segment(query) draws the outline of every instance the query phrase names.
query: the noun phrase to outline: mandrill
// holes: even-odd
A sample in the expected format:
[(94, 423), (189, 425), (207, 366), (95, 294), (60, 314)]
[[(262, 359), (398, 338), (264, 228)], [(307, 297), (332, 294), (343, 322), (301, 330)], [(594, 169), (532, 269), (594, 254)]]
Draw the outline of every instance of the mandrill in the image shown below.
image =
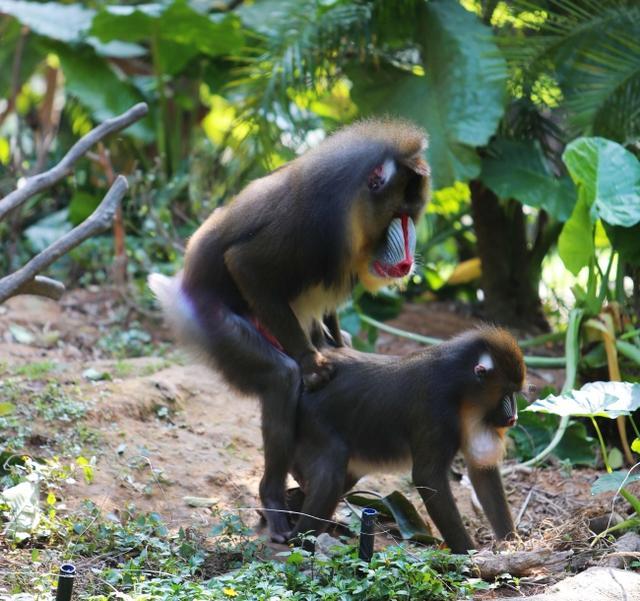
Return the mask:
[[(326, 343), (340, 348), (343, 342), (336, 311), (358, 281), (371, 292), (411, 273), (415, 243), (415, 222), (420, 216), (428, 199), (429, 169), (423, 155), (427, 144), (424, 132), (408, 122), (396, 120), (365, 120), (343, 128), (300, 157), (245, 187), (229, 205), (215, 211), (198, 229), (188, 243), (183, 272), (173, 280), (153, 273), (148, 280), (179, 340), (201, 353), (238, 391), (259, 395), (262, 403), (265, 473), (260, 486), (264, 507), (281, 507), (284, 501), (284, 484), (292, 455), (296, 407), (301, 379), (307, 391), (321, 388), (333, 377), (336, 364), (318, 349)], [(289, 528), (285, 516), (267, 512), (270, 528), (276, 539)], [(259, 342), (269, 341), (266, 350)]]

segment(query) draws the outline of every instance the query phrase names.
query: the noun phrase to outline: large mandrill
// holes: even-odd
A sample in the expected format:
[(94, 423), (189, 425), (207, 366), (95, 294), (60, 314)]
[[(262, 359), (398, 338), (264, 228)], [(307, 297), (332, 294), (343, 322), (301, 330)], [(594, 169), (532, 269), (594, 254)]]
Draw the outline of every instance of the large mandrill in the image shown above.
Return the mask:
[[(148, 282), (160, 301), (166, 318), (183, 342), (199, 351), (238, 390), (249, 393), (259, 391), (262, 402), (265, 472), (260, 491), (266, 508), (283, 505), (284, 485), (291, 458), (300, 376), (307, 390), (322, 388), (334, 376), (335, 364), (317, 348), (326, 343), (341, 347), (343, 342), (336, 311), (358, 281), (372, 291), (409, 274), (414, 266), (415, 224), (427, 203), (429, 170), (423, 156), (426, 145), (425, 133), (408, 122), (393, 120), (358, 122), (337, 132), (314, 149), (263, 178), (253, 181), (226, 207), (216, 210), (195, 233), (188, 243), (183, 273), (172, 280), (153, 273)], [(269, 523), (276, 540), (289, 528), (285, 516), (270, 514)], [(266, 351), (260, 343), (269, 340)]]

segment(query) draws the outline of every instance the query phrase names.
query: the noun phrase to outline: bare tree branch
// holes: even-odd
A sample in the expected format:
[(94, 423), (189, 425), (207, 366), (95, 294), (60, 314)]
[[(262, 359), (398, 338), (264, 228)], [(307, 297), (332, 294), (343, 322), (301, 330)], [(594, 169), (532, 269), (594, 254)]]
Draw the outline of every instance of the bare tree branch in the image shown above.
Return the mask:
[(553, 551), (546, 548), (533, 551), (519, 551), (496, 554), (482, 552), (471, 557), (472, 566), (478, 570), (482, 578), (486, 580), (492, 580), (501, 574), (508, 573), (514, 576), (524, 576), (534, 570), (545, 569), (552, 573), (564, 570), (573, 552), (569, 551)]
[(33, 258), (21, 268), (12, 274), (0, 279), (0, 303), (17, 293), (20, 288), (28, 282), (32, 282), (37, 274), (59, 258), (88, 238), (107, 229), (111, 226), (115, 212), (128, 188), (126, 177), (119, 175), (100, 204), (92, 214), (83, 222)]
[(29, 294), (47, 297), (55, 300), (59, 300), (65, 292), (65, 287), (63, 283), (45, 276), (38, 275), (32, 280), (26, 282), (18, 287), (18, 289), (10, 296), (15, 296), (25, 294)]
[(95, 144), (111, 133), (123, 129), (147, 114), (148, 110), (146, 103), (139, 103), (121, 115), (106, 121), (95, 128), (79, 140), (67, 153), (59, 163), (44, 173), (27, 178), (23, 185), (0, 200), (0, 221), (4, 218), (7, 213), (21, 204), (34, 195), (51, 186), (69, 173), (76, 162), (81, 157)]

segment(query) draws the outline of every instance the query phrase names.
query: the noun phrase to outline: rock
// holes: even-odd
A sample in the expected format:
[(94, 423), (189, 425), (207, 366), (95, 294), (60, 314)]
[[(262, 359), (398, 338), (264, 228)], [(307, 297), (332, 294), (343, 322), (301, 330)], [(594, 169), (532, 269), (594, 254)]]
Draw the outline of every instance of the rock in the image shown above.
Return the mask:
[(619, 555), (604, 557), (600, 564), (602, 566), (614, 568), (623, 568), (628, 567), (631, 562), (638, 559), (633, 555), (640, 551), (640, 535), (634, 532), (627, 532), (620, 537), (612, 546), (612, 553), (626, 553), (629, 555)]
[(328, 558), (336, 554), (335, 547), (345, 547), (344, 543), (326, 533), (321, 533), (316, 540), (315, 551), (316, 557), (323, 558)]
[(623, 600), (634, 601), (640, 600), (640, 575), (631, 571), (602, 567), (593, 567), (579, 574), (567, 578), (549, 588), (545, 593), (521, 598), (524, 601), (619, 601)]

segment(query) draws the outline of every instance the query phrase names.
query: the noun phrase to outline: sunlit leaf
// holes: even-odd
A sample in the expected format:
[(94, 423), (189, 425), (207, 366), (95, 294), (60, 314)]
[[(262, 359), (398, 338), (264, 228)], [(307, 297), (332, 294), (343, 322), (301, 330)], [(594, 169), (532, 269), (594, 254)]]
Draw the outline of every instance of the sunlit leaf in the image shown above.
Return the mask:
[(29, 2), (21, 0), (0, 0), (0, 13), (8, 14), (13, 16), (35, 33), (53, 39), (65, 42), (72, 42), (81, 40), (84, 34), (89, 30), (95, 11), (84, 7), (81, 3), (64, 4), (57, 2)]
[(624, 464), (624, 457), (621, 451), (617, 447), (613, 447), (608, 451), (607, 461), (607, 465), (611, 468), (615, 470), (621, 468)]
[(595, 251), (592, 229), (593, 225), (590, 215), (589, 206), (582, 192), (579, 197), (569, 220), (565, 223), (558, 240), (558, 252), (564, 264), (571, 273), (577, 275), (582, 268), (588, 264)]
[(550, 395), (544, 399), (538, 400), (527, 407), (524, 411), (550, 413), (562, 416), (600, 417), (613, 418), (623, 415), (628, 415), (640, 407), (640, 385), (627, 382), (608, 382), (594, 382), (586, 384), (579, 390), (574, 390), (561, 395)]
[[(57, 51), (65, 78), (65, 88), (68, 93), (74, 96), (89, 110), (96, 121), (103, 121), (123, 113), (134, 105), (144, 99), (134, 86), (118, 77), (106, 60), (96, 54), (91, 48), (73, 49), (60, 46)], [(152, 124), (152, 117), (149, 116), (124, 130), (127, 132), (146, 141), (152, 141), (155, 133)]]
[(471, 196), (469, 186), (465, 183), (456, 181), (453, 185), (433, 191), (431, 199), (427, 207), (427, 212), (445, 215), (454, 215), (460, 213), (464, 207), (468, 207)]
[(230, 53), (240, 48), (245, 43), (239, 20), (234, 14), (218, 15), (210, 15), (197, 11), (186, 2), (177, 0), (164, 4), (139, 4), (134, 6), (112, 5), (104, 7), (97, 15), (93, 22), (91, 33), (104, 42), (116, 40), (131, 42), (151, 42), (163, 71), (170, 74), (177, 72), (199, 53), (214, 57)]
[(503, 113), (505, 96), (504, 84), (506, 76), (504, 63), (492, 39), (491, 30), (483, 25), (478, 18), (465, 10), (458, 3), (436, 0), (425, 4), (421, 14), (420, 36), (424, 51), (424, 76), (387, 66), (377, 69), (368, 64), (348, 72), (353, 82), (352, 97), (363, 114), (390, 113), (407, 117), (424, 126), (430, 137), (428, 156), (431, 164), (435, 188), (450, 186), (456, 181), (467, 181), (480, 173), (480, 160), (474, 148), (486, 144), (493, 133)]
[[(18, 20), (4, 20), (0, 46), (0, 97), (9, 98), (13, 81), (14, 63), (17, 45), (22, 35), (22, 27)], [(42, 62), (46, 55), (46, 51), (42, 46), (38, 38), (32, 35), (28, 35), (21, 41), (23, 45), (19, 69), (19, 82), (24, 83), (32, 75), (38, 64)]]
[(39, 502), (39, 488), (37, 482), (28, 481), (24, 481), (13, 487), (6, 489), (0, 493), (0, 500), (9, 507), (8, 521), (5, 526), (5, 533), (18, 541), (22, 541), (30, 537), (32, 533), (38, 525), (41, 517)]
[(5, 137), (0, 137), (0, 164), (7, 165), (9, 161), (10, 157), (10, 145), (8, 139)]
[(12, 414), (15, 410), (16, 409), (15, 404), (14, 404), (10, 402), (0, 402), (0, 417), (3, 417)]

